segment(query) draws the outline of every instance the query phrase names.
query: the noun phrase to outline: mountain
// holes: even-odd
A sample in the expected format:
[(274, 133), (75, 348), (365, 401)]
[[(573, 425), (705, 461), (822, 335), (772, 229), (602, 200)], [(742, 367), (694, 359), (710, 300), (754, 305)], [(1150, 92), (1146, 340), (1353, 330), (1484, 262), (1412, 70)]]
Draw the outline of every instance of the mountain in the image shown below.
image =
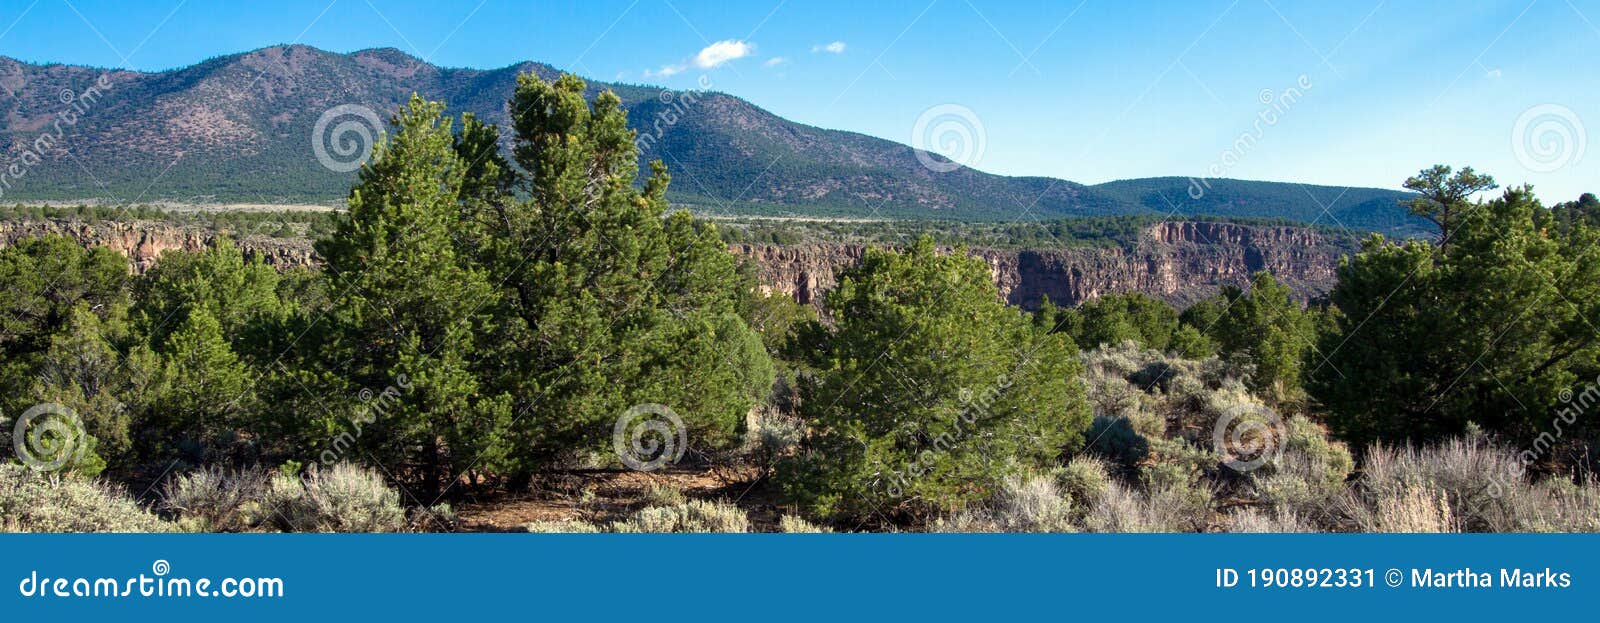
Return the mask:
[[(149, 73), (27, 63), (0, 56), (0, 86), (9, 96), (0, 102), (0, 154), (8, 165), (22, 162), (19, 175), (0, 168), (0, 201), (99, 199), (116, 202), (336, 203), (343, 198), (355, 174), (331, 170), (319, 163), (313, 137), (324, 137), (323, 152), (337, 165), (370, 146), (371, 124), (359, 115), (336, 115), (341, 106), (365, 107), (384, 117), (414, 92), (505, 126), (508, 100), (519, 73), (531, 72), (549, 80), (560, 73), (549, 65), (529, 62), (492, 70), (435, 67), (392, 48), (338, 54), (296, 44), (213, 58), (182, 69)], [(911, 147), (858, 133), (817, 128), (783, 119), (738, 97), (716, 92), (676, 92), (654, 87), (590, 82), (592, 92), (612, 88), (630, 109), (630, 123), (641, 132), (644, 159), (664, 159), (673, 174), (672, 201), (699, 211), (730, 214), (923, 218), (1001, 221), (1126, 214), (1265, 216), (1403, 233), (1421, 227), (1396, 204), (1407, 194), (1377, 189), (1336, 189), (1216, 179), (1211, 194), (1198, 201), (1188, 199), (1186, 177), (1132, 180), (1092, 186), (1052, 178), (1000, 176), (962, 167), (943, 173), (924, 167)], [(1329, 220), (1319, 204), (1333, 203)]]

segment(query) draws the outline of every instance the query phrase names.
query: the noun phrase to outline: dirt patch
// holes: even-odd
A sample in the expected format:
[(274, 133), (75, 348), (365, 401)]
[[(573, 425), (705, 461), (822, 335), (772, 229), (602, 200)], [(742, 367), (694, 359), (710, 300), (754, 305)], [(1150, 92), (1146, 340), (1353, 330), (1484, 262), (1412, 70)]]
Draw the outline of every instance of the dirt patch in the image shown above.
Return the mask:
[(498, 492), (461, 502), (455, 506), (464, 532), (522, 532), (526, 524), (537, 521), (581, 521), (600, 524), (617, 520), (647, 505), (651, 489), (667, 487), (680, 490), (687, 499), (731, 502), (749, 515), (753, 531), (772, 532), (778, 530), (779, 519), (787, 509), (782, 505), (775, 487), (754, 468), (702, 468), (688, 467), (649, 472), (625, 471), (577, 471), (544, 476), (524, 492)]

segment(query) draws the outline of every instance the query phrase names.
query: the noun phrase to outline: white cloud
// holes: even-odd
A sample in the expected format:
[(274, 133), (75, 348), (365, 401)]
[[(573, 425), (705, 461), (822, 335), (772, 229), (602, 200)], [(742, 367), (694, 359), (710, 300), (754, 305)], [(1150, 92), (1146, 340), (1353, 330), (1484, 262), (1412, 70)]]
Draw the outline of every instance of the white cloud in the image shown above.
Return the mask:
[(788, 58), (780, 56), (771, 58), (764, 62), (762, 66), (770, 68), (779, 66), (788, 63)]
[(682, 72), (686, 67), (681, 64), (676, 65), (670, 65), (664, 66), (655, 71), (648, 69), (643, 70), (643, 75), (645, 78), (660, 77), (669, 77)]
[(841, 41), (834, 41), (826, 44), (817, 44), (812, 47), (812, 53), (825, 52), (836, 54), (842, 54), (846, 49), (846, 44)]
[(663, 66), (657, 70), (643, 70), (644, 78), (666, 78), (683, 72), (692, 66), (703, 69), (713, 69), (734, 60), (754, 54), (755, 45), (740, 40), (722, 40), (714, 43), (704, 48), (693, 57), (683, 62)]
[(1503, 74), (1501, 69), (1495, 69), (1484, 72), (1486, 77), (1492, 79), (1497, 79), (1501, 78)]
[(727, 62), (748, 56), (754, 52), (755, 46), (744, 41), (732, 40), (723, 40), (712, 44), (701, 50), (691, 61), (694, 66), (705, 69), (715, 68)]

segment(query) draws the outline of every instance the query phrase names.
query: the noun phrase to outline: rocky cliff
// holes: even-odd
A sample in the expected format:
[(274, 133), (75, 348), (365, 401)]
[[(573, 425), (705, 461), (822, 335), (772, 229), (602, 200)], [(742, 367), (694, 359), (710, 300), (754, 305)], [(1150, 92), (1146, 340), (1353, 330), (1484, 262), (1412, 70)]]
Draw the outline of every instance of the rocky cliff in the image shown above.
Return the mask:
[[(9, 246), (20, 239), (48, 235), (63, 235), (74, 238), (89, 246), (110, 248), (129, 258), (134, 272), (142, 272), (150, 267), (162, 253), (170, 250), (195, 251), (209, 246), (220, 233), (216, 230), (194, 225), (178, 225), (157, 221), (88, 221), (71, 219), (0, 220), (0, 246)], [(312, 265), (315, 261), (311, 241), (301, 238), (284, 238), (234, 232), (235, 242), (249, 255), (261, 258), (265, 263), (281, 268)]]
[[(1130, 246), (1045, 249), (972, 249), (970, 253), (987, 261), (1004, 300), (1029, 309), (1046, 297), (1060, 304), (1074, 304), (1108, 293), (1141, 291), (1183, 306), (1213, 293), (1223, 284), (1243, 285), (1255, 271), (1269, 270), (1304, 300), (1322, 294), (1333, 285), (1338, 258), (1355, 250), (1349, 241), (1332, 239), (1306, 228), (1253, 226), (1210, 222), (1163, 222), (1145, 229)], [(147, 270), (165, 250), (198, 250), (212, 243), (219, 232), (202, 227), (153, 221), (118, 222), (47, 219), (0, 222), (0, 247), (26, 237), (55, 234), (71, 236), (89, 245), (108, 247), (130, 258), (135, 272)], [(835, 272), (860, 262), (865, 246), (835, 243), (804, 243), (793, 245), (732, 245), (733, 252), (756, 260), (763, 285), (809, 305), (817, 302), (822, 294), (835, 285)], [(312, 265), (317, 261), (308, 239), (250, 235), (236, 236), (237, 243), (248, 253), (280, 268)]]
[[(987, 261), (1002, 295), (1009, 303), (1032, 309), (1046, 296), (1060, 304), (1075, 304), (1104, 294), (1134, 291), (1148, 293), (1178, 305), (1186, 305), (1215, 292), (1220, 285), (1244, 285), (1256, 271), (1269, 270), (1304, 300), (1320, 295), (1333, 286), (1339, 256), (1356, 250), (1350, 241), (1331, 239), (1313, 230), (1295, 227), (1264, 227), (1212, 222), (1165, 222), (1146, 228), (1130, 248), (972, 249), (970, 253)], [(734, 244), (734, 252), (756, 259), (765, 286), (790, 295), (802, 303), (811, 303), (836, 284), (835, 271), (858, 263), (865, 249), (860, 245), (813, 243), (788, 246)]]

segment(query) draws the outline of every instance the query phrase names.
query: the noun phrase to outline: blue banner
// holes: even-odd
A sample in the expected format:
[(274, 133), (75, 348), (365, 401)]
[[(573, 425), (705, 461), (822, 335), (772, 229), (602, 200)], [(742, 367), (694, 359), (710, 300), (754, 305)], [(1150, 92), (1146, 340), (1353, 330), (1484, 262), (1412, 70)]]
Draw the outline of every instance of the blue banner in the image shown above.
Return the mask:
[(1590, 612), (1600, 596), (1600, 535), (442, 535), (0, 535), (0, 612), (9, 621), (162, 620), (190, 616), (225, 617), (207, 620), (279, 620), (357, 616), (361, 620), (412, 620), (496, 616), (525, 620), (980, 620), (1067, 620), (1108, 614), (1125, 621), (1179, 617), (1196, 620), (1349, 620), (1355, 617), (1532, 617)]

